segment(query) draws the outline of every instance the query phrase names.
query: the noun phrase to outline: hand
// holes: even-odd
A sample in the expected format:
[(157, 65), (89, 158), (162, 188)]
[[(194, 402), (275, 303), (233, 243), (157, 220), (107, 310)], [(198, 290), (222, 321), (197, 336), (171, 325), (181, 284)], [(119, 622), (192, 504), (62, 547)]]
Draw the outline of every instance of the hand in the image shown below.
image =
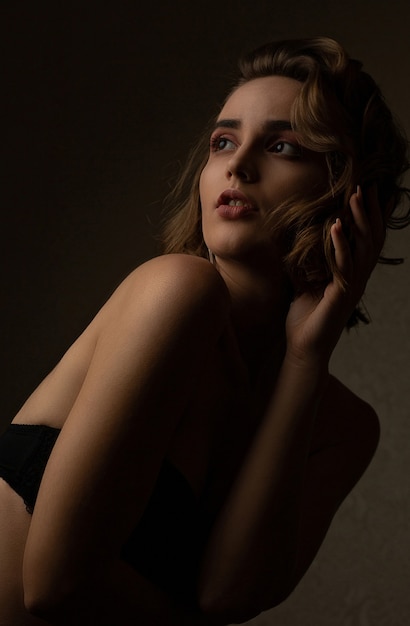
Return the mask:
[(331, 236), (335, 252), (335, 262), (345, 284), (334, 276), (322, 293), (315, 295), (305, 293), (295, 299), (291, 304), (286, 323), (287, 335), (287, 352), (299, 360), (323, 359), (327, 362), (350, 316), (363, 294), (368, 280), (377, 262), (385, 237), (385, 229), (378, 199), (377, 188), (375, 184), (367, 190), (365, 204), (360, 187), (350, 198), (350, 206), (352, 226), (352, 234), (354, 245), (352, 250), (343, 231), (343, 225), (338, 218), (331, 228)]

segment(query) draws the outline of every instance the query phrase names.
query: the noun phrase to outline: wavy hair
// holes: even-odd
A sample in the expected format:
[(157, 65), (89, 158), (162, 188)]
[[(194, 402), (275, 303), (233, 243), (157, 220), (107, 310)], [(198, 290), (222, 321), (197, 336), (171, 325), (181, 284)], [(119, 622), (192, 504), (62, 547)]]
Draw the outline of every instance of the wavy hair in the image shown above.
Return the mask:
[[(239, 75), (227, 98), (239, 87), (254, 79), (274, 75), (292, 78), (302, 83), (302, 87), (292, 107), (290, 125), (301, 137), (302, 145), (311, 150), (324, 153), (329, 174), (327, 189), (319, 191), (313, 189), (309, 197), (291, 197), (276, 207), (270, 223), (268, 218), (267, 227), (281, 228), (286, 240), (284, 263), (295, 292), (299, 293), (307, 289), (315, 291), (324, 286), (333, 276), (344, 284), (335, 262), (330, 229), (336, 218), (340, 217), (351, 246), (355, 245), (349, 226), (350, 217), (349, 200), (359, 183), (364, 190), (376, 182), (379, 201), (386, 228), (400, 229), (410, 223), (409, 189), (402, 186), (403, 175), (409, 169), (407, 140), (403, 131), (393, 116), (378, 86), (370, 75), (363, 70), (361, 61), (351, 59), (339, 43), (329, 38), (318, 38), (284, 40), (265, 44), (243, 57), (239, 62)], [(213, 119), (189, 156), (188, 161), (167, 201), (167, 207), (172, 202), (172, 211), (164, 226), (162, 237), (164, 253), (180, 252), (206, 257), (208, 252), (202, 236), (199, 179), (208, 157), (210, 128), (215, 124)], [(358, 306), (349, 320), (349, 328), (360, 321), (369, 322)], [(395, 264), (401, 263), (403, 259), (388, 259), (380, 257), (379, 262)]]

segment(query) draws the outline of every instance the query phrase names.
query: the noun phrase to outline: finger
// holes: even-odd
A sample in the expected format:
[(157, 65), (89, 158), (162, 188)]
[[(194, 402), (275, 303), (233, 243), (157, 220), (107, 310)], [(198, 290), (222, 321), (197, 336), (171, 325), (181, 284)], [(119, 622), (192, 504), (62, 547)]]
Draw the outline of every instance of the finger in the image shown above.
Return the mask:
[(350, 207), (353, 219), (355, 235), (364, 238), (369, 235), (370, 231), (370, 225), (368, 216), (365, 211), (363, 199), (363, 194), (359, 185), (357, 188), (357, 192), (353, 194), (350, 199)]
[(365, 247), (366, 254), (376, 255), (376, 257), (379, 255), (384, 242), (385, 235), (385, 231), (382, 214), (378, 200), (377, 185), (372, 185), (366, 194), (366, 202), (364, 202), (362, 189), (358, 186), (357, 192), (351, 196), (350, 203), (351, 212), (353, 219), (354, 231), (355, 239)]
[(349, 244), (347, 239), (344, 234), (341, 220), (337, 218), (335, 223), (332, 225), (330, 233), (331, 235), (335, 253), (335, 259), (337, 267), (346, 281), (350, 278), (352, 271), (352, 258)]

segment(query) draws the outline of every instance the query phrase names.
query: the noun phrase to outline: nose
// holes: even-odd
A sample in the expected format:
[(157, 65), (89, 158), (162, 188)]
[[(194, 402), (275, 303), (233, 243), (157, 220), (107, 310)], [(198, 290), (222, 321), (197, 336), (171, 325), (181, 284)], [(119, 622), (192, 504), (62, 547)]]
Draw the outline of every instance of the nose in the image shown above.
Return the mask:
[(226, 172), (228, 179), (235, 178), (243, 182), (247, 182), (249, 183), (256, 182), (259, 176), (257, 161), (251, 149), (247, 148), (243, 145), (233, 153), (227, 164), (227, 172)]

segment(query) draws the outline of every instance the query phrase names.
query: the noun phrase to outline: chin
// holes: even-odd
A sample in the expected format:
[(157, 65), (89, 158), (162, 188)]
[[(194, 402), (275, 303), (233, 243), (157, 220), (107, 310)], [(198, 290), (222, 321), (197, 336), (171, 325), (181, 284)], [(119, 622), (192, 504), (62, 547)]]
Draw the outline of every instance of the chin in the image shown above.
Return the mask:
[(282, 255), (279, 245), (271, 242), (267, 242), (249, 243), (251, 242), (241, 243), (239, 242), (234, 245), (232, 244), (224, 246), (216, 246), (215, 249), (210, 246), (210, 248), (216, 257), (222, 259), (246, 263), (254, 264), (255, 262), (267, 264), (277, 263), (281, 263)]

